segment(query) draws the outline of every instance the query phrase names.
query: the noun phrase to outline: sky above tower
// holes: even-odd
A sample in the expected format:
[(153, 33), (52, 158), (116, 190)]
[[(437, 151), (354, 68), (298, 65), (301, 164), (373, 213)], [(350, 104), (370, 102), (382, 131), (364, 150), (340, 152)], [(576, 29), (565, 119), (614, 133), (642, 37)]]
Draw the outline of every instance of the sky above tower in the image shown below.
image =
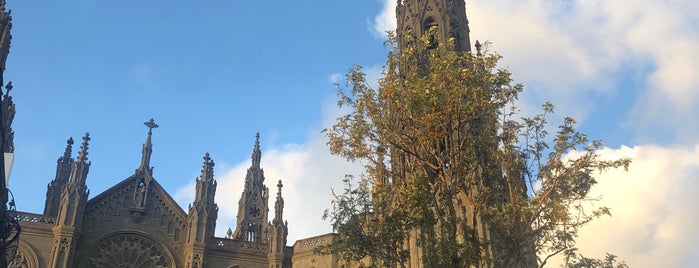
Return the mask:
[[(218, 216), (217, 236), (224, 236), (227, 228), (235, 229), (235, 217), (246, 169), (250, 166), (256, 131), (259, 135), (267, 186), (273, 189), (280, 178), (284, 183), (285, 217), (289, 222), (289, 245), (301, 238), (331, 232), (330, 224), (321, 220), (323, 210), (330, 207), (331, 188), (340, 189), (344, 173), (356, 173), (361, 163), (348, 163), (329, 154), (321, 130), (342, 113), (337, 108), (333, 82), (342, 82), (344, 73), (355, 64), (361, 64), (371, 80), (379, 77), (386, 54), (384, 32), (395, 28), (395, 0), (359, 1), (281, 1), (265, 5), (252, 1), (204, 1), (186, 5), (159, 0), (130, 3), (94, 0), (10, 1), (13, 16), (12, 43), (4, 79), (13, 82), (17, 113), (13, 126), (15, 133), (15, 162), (10, 183), (19, 210), (42, 213), (46, 186), (55, 174), (56, 160), (62, 155), (69, 136), (77, 140), (90, 131), (89, 160), (93, 162), (87, 180), (92, 197), (133, 174), (138, 167), (148, 130), (142, 123), (153, 117), (160, 127), (152, 131), (154, 178), (185, 208), (193, 201), (195, 179), (201, 172), (202, 158), (207, 151), (216, 163)], [(596, 192), (612, 210), (613, 217), (601, 219), (581, 232), (579, 248), (586, 254), (601, 257), (606, 252), (616, 253), (633, 267), (699, 267), (699, 211), (693, 206), (699, 202), (699, 75), (699, 1), (601, 0), (544, 1), (540, 0), (477, 0), (466, 2), (472, 41), (492, 41), (491, 49), (504, 56), (501, 65), (526, 87), (519, 104), (525, 114), (536, 113), (541, 102), (550, 101), (558, 106), (554, 124), (567, 115), (577, 118), (580, 130), (606, 142), (605, 157), (629, 156), (635, 160), (628, 172), (614, 171), (600, 176)]]

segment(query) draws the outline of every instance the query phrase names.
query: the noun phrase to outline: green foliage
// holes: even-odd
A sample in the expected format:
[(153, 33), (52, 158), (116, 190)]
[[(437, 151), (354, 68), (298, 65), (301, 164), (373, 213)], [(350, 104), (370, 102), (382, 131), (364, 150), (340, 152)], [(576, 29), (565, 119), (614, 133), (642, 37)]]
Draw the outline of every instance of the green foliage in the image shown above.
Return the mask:
[(329, 246), (316, 249), (322, 252), (332, 252), (338, 254), (340, 258), (353, 261), (360, 261), (368, 257), (372, 266), (387, 266), (404, 261), (408, 253), (400, 248), (404, 239), (404, 233), (401, 227), (405, 226), (404, 217), (397, 213), (381, 218), (375, 217), (377, 210), (382, 210), (388, 204), (372, 199), (370, 182), (365, 179), (360, 179), (357, 187), (353, 184), (354, 178), (348, 175), (343, 181), (347, 185), (342, 194), (333, 193), (335, 199), (332, 203), (332, 211), (325, 210), (323, 218), (331, 220), (334, 230), (339, 234)]
[(619, 262), (617, 260), (617, 256), (607, 253), (604, 259), (597, 259), (587, 258), (579, 255), (575, 256), (568, 256), (567, 266), (570, 268), (626, 268), (630, 267), (623, 261)]
[(576, 131), (574, 119), (566, 118), (549, 145), (546, 116), (553, 112), (553, 105), (545, 103), (542, 115), (521, 119), (514, 104), (523, 87), (513, 82), (508, 71), (497, 67), (500, 56), (480, 47), (476, 53), (455, 53), (448, 43), (436, 49), (427, 49), (430, 40), (419, 40), (398, 51), (392, 34), (387, 43), (391, 50), (377, 90), (369, 85), (360, 67), (356, 66), (347, 74), (345, 87), (338, 86), (339, 106), (349, 108), (350, 112), (338, 118), (336, 124), (325, 130), (331, 152), (352, 161), (360, 160), (366, 168), (355, 188), (351, 175), (345, 179), (346, 187), (340, 195), (333, 192), (335, 199), (323, 218), (329, 219), (338, 235), (332, 244), (319, 248), (318, 252), (337, 254), (342, 260), (363, 261), (366, 265), (400, 267), (419, 254), (425, 267), (527, 267), (546, 264), (551, 257), (560, 254), (574, 255), (577, 232), (582, 225), (609, 212), (607, 208), (590, 206), (589, 191), (596, 182), (593, 175), (606, 169), (629, 166), (629, 159), (609, 161), (599, 159), (597, 152), (603, 145)]

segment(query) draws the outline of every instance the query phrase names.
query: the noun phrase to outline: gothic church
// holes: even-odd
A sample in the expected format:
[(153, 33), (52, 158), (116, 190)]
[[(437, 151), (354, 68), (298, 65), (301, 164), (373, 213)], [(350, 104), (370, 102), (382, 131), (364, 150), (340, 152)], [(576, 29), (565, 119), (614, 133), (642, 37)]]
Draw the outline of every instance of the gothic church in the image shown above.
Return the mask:
[[(54, 268), (83, 267), (179, 267), (191, 268), (212, 267), (346, 267), (336, 256), (313, 254), (315, 246), (329, 242), (334, 234), (328, 234), (299, 240), (287, 247), (288, 225), (283, 215), (284, 203), (281, 180), (276, 185), (273, 212), (269, 205), (269, 191), (260, 162), (261, 154), (258, 135), (253, 148), (251, 165), (247, 171), (244, 188), (240, 198), (236, 229), (231, 238), (214, 237), (218, 208), (214, 200), (217, 185), (213, 172), (214, 162), (207, 153), (203, 158), (201, 174), (196, 180), (196, 197), (186, 210), (180, 207), (155, 179), (150, 162), (152, 151), (152, 130), (158, 126), (152, 119), (145, 123), (149, 130), (141, 154), (141, 163), (134, 173), (103, 192), (91, 197), (87, 185), (87, 178), (91, 163), (88, 159), (89, 133), (83, 136), (76, 159), (72, 155), (73, 139), (68, 139), (65, 151), (57, 162), (55, 178), (48, 185), (44, 212), (40, 214), (25, 212), (16, 213), (22, 229), (16, 256), (9, 267)], [(399, 48), (405, 32), (418, 37), (436, 27), (440, 36), (433, 37), (441, 43), (450, 38), (456, 38), (456, 48), (461, 51), (470, 51), (470, 45), (464, 0), (398, 0), (397, 15)], [(0, 0), (3, 12), (0, 21), (7, 21), (0, 28), (9, 36), (11, 15), (4, 11), (5, 1)], [(9, 51), (9, 38), (0, 48), (5, 56)]]
[(236, 230), (232, 238), (219, 238), (214, 236), (218, 208), (214, 201), (217, 184), (213, 174), (214, 162), (207, 153), (204, 157), (201, 174), (196, 180), (196, 196), (188, 211), (183, 210), (161, 186), (154, 177), (149, 163), (152, 151), (152, 129), (159, 126), (152, 120), (145, 123), (149, 130), (142, 150), (141, 163), (134, 174), (105, 191), (88, 200), (89, 191), (86, 182), (91, 163), (88, 159), (89, 134), (85, 134), (76, 160), (71, 157), (73, 140), (69, 139), (63, 156), (58, 159), (55, 179), (48, 184), (44, 214), (18, 213), (22, 229), (18, 253), (11, 267), (253, 267), (290, 267), (293, 248), (286, 246), (287, 224), (283, 219), (282, 182), (278, 181), (274, 207), (274, 219), (267, 221), (269, 190), (264, 183), (264, 173), (260, 165), (261, 154), (258, 135), (252, 154), (252, 165), (247, 171), (244, 190), (240, 199)]

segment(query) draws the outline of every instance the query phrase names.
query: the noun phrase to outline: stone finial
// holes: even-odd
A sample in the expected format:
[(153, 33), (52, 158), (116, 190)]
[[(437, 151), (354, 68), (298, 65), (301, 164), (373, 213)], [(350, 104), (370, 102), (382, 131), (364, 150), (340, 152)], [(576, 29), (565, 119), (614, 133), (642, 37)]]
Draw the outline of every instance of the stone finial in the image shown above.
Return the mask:
[(277, 184), (278, 190), (278, 191), (275, 204), (275, 214), (274, 223), (275, 225), (280, 224), (282, 223), (284, 202), (282, 195), (282, 189), (283, 185), (281, 180), (279, 180)]
[(72, 147), (74, 143), (74, 141), (72, 137), (70, 137), (67, 141), (67, 145), (65, 150), (64, 153), (63, 157), (64, 159), (68, 159), (71, 158), (72, 152)]
[(78, 156), (78, 161), (79, 161), (83, 162), (87, 160), (87, 154), (88, 156), (87, 148), (88, 150), (89, 140), (91, 139), (89, 136), (89, 132), (86, 132), (82, 139), (82, 143), (80, 152)]
[(201, 179), (204, 180), (212, 180), (213, 178), (213, 171), (215, 164), (213, 160), (210, 157), (209, 153), (207, 152), (203, 158), (204, 159), (204, 163), (203, 163)]
[(257, 131), (255, 144), (252, 156), (252, 166), (255, 168), (259, 168), (260, 166), (261, 157), (261, 153), (259, 141), (260, 135)]
[(278, 196), (281, 197), (282, 189), (283, 185), (281, 180), (279, 180), (277, 185), (278, 189)]
[(144, 170), (148, 172), (151, 170), (150, 165), (150, 160), (152, 152), (152, 141), (151, 143), (152, 135), (152, 129), (160, 127), (155, 122), (153, 118), (143, 124), (148, 128), (148, 132), (146, 142), (143, 146), (142, 155), (142, 161), (140, 166), (138, 170)]
[(144, 121), (144, 125), (148, 127), (149, 129), (149, 133), (152, 133), (152, 129), (157, 128), (160, 126), (156, 124), (153, 118), (152, 117), (149, 121), (145, 122)]

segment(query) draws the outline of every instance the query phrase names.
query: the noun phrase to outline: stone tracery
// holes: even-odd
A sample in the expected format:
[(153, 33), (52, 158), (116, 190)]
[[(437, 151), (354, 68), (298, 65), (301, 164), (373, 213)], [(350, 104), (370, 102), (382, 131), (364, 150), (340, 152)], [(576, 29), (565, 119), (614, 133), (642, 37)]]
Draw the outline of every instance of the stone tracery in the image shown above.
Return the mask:
[(17, 254), (12, 260), (9, 265), (9, 267), (16, 268), (28, 268), (30, 267), (27, 261), (25, 256), (21, 254)]
[(172, 260), (164, 253), (163, 249), (158, 246), (135, 235), (120, 235), (102, 241), (87, 253), (85, 267), (92, 268), (102, 267), (107, 268), (136, 268), (157, 267), (159, 268), (172, 267)]
[(36, 254), (34, 250), (27, 244), (23, 242), (20, 242), (18, 247), (8, 250), (8, 256), (12, 256), (12, 260), (8, 260), (9, 263), (7, 267), (16, 268), (27, 268), (38, 267), (38, 262)]

